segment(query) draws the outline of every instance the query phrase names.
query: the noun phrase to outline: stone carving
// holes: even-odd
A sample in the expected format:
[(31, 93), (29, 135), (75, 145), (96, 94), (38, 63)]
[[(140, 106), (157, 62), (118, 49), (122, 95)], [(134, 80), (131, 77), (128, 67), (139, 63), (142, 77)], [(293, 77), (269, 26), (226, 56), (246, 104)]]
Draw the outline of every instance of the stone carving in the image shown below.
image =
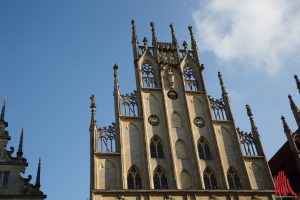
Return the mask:
[(170, 88), (173, 89), (174, 89), (175, 85), (175, 79), (173, 70), (170, 68), (167, 70), (167, 78), (169, 85)]
[(257, 156), (256, 142), (252, 132), (248, 133), (244, 131), (243, 131), (239, 128), (235, 129), (237, 130), (240, 142), (240, 143), (243, 148), (242, 148), (244, 155), (251, 156)]
[(107, 152), (116, 152), (116, 127), (115, 123), (112, 123), (112, 125), (110, 125), (107, 127), (102, 127), (98, 129), (98, 139), (99, 147), (98, 152), (104, 153)]
[(160, 123), (160, 122), (159, 118), (155, 115), (150, 115), (148, 119), (148, 121), (151, 125), (156, 126)]
[(178, 94), (175, 92), (177, 91), (171, 90), (167, 93), (167, 96), (171, 99), (176, 100), (178, 98)]
[(196, 117), (194, 120), (194, 125), (195, 125), (200, 128), (204, 127), (205, 126), (205, 122), (203, 118), (199, 117)]

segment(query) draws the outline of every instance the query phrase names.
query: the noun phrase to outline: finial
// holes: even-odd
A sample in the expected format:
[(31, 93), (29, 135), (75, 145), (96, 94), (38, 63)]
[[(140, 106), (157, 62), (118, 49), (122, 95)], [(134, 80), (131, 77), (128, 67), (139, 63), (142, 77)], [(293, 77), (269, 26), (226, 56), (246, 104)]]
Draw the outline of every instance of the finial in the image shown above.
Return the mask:
[(292, 110), (297, 110), (298, 112), (298, 109), (292, 98), (293, 97), (289, 94), (288, 96), (290, 104)]
[(197, 48), (197, 46), (194, 36), (192, 28), (192, 26), (188, 26), (188, 27), (190, 34), (191, 40), (192, 48)]
[(186, 53), (188, 52), (188, 45), (186, 41), (183, 41), (183, 44), (182, 44)]
[(173, 25), (171, 22), (170, 26), (172, 37), (172, 43), (176, 45), (177, 47), (178, 45), (178, 44), (174, 29)]
[(97, 124), (96, 123), (96, 108), (95, 97), (93, 94), (90, 98), (91, 102), (91, 107), (90, 105), (91, 111), (91, 125)]
[(291, 95), (289, 94), (288, 96), (291, 108), (292, 111), (297, 124), (300, 129), (300, 113), (298, 108), (294, 102)]
[(41, 167), (41, 158), (39, 158), (38, 165), (37, 174), (36, 178), (35, 187), (38, 191), (39, 190), (41, 185), (40, 182)]
[(22, 126), (21, 133), (19, 143), (19, 145), (17, 155), (18, 158), (22, 158), (23, 154), (23, 133), (24, 131)]
[(300, 94), (300, 82), (297, 75), (294, 75), (295, 81), (296, 79), (297, 88), (299, 91)]
[(138, 44), (136, 29), (135, 25), (135, 21), (133, 20), (131, 20), (132, 28), (132, 42), (136, 41)]
[(227, 98), (227, 94), (223, 79), (221, 72), (218, 72), (218, 76), (221, 88), (222, 92), (222, 96), (225, 97), (226, 96)]
[(4, 97), (2, 108), (1, 113), (0, 120), (4, 121), (5, 114), (6, 102), (6, 97)]
[(251, 125), (251, 129), (253, 133), (257, 132), (257, 128), (255, 124), (252, 111), (249, 105), (246, 105), (247, 114), (249, 118)]
[(148, 41), (146, 37), (144, 37), (143, 40), (145, 51), (147, 50), (148, 46)]
[(118, 75), (118, 65), (116, 64), (114, 64), (114, 89), (116, 92), (119, 88)]
[(155, 27), (155, 23), (153, 22), (150, 23), (152, 34), (152, 45), (155, 46), (156, 46), (157, 40)]
[(283, 124), (284, 132), (287, 134), (291, 134), (292, 132), (287, 123), (284, 116), (281, 116), (281, 119)]

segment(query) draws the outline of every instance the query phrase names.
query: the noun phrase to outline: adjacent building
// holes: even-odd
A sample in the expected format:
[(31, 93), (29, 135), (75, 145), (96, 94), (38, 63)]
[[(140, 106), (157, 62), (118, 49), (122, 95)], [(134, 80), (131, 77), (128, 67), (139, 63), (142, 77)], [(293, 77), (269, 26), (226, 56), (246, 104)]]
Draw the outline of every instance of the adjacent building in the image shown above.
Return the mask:
[[(293, 114), (298, 128), (294, 131), (291, 130), (288, 124), (283, 116), (281, 117), (283, 124), (283, 128), (285, 135), (286, 133), (287, 140), (283, 146), (277, 151), (269, 161), (269, 165), (273, 176), (276, 177), (280, 171), (284, 171), (284, 172), (288, 179), (292, 190), (299, 195), (300, 191), (300, 111), (298, 108), (291, 95), (288, 95), (289, 101), (291, 108)], [(297, 87), (300, 94), (300, 83), (296, 74), (294, 77), (295, 78)]]
[(14, 148), (12, 147), (8, 148), (8, 143), (11, 138), (6, 128), (8, 124), (5, 120), (6, 98), (4, 100), (0, 117), (0, 199), (11, 200), (42, 200), (46, 198), (46, 197), (40, 189), (41, 185), (40, 182), (41, 164), (40, 159), (38, 163), (38, 167), (35, 184), (30, 183), (31, 175), (26, 178), (22, 177), (21, 173), (25, 173), (26, 168), (28, 165), (27, 159), (23, 157), (23, 140), (24, 134), (22, 129), (19, 142), (18, 149), (14, 157)]
[(258, 129), (255, 124), (252, 112), (248, 104), (246, 108), (251, 127), (250, 131), (243, 131), (236, 126), (223, 79), (219, 72), (218, 77), (221, 88), (221, 95), (217, 99), (207, 94), (203, 74), (204, 66), (199, 58), (198, 49), (193, 33), (192, 27), (188, 27), (191, 39), (190, 49), (185, 41), (180, 48), (172, 25), (170, 25), (172, 42), (159, 42), (156, 35), (155, 25), (151, 22), (152, 40), (150, 45), (147, 38), (143, 39), (141, 45), (138, 40), (134, 21), (132, 21), (132, 40), (136, 86), (136, 90), (129, 94), (121, 94), (118, 78), (118, 66), (114, 65), (114, 86), (115, 120), (111, 125), (104, 127), (98, 127), (96, 120), (96, 104), (95, 95), (91, 96), (90, 151), (90, 194), (92, 200), (114, 199), (146, 200), (157, 199), (188, 199), (248, 199), (274, 199), (274, 186), (272, 176), (261, 143)]

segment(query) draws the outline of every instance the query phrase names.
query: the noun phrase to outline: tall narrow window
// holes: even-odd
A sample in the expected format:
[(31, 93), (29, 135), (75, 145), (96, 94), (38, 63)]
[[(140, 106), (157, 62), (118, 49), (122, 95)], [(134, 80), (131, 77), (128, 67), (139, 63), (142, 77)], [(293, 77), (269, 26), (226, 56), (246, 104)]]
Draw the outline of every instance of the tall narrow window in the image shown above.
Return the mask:
[(128, 171), (127, 181), (128, 189), (140, 189), (142, 188), (142, 184), (141, 177), (140, 173), (138, 169), (134, 164)]
[(164, 158), (164, 153), (162, 144), (160, 140), (157, 136), (153, 136), (153, 137), (150, 144), (150, 148), (151, 158)]
[(168, 189), (168, 187), (167, 178), (163, 169), (161, 169), (163, 168), (159, 166), (155, 169), (153, 178), (154, 184), (154, 188), (157, 189)]
[(1, 187), (7, 187), (8, 185), (9, 172), (6, 171), (2, 172), (4, 171), (0, 171), (0, 181)]
[(211, 169), (210, 167), (206, 167), (206, 169), (204, 171), (204, 179), (205, 189), (218, 189), (217, 182), (215, 175)]
[(211, 154), (207, 140), (202, 136), (201, 138), (200, 136), (200, 139), (198, 143), (198, 150), (199, 158), (205, 160), (210, 160), (212, 159)]
[(185, 66), (183, 70), (184, 79), (185, 83), (185, 89), (188, 91), (198, 91), (198, 84), (196, 79), (195, 76), (193, 68), (189, 66)]
[(156, 82), (153, 68), (152, 66), (148, 64), (144, 64), (142, 67), (141, 71), (142, 75), (142, 83), (144, 88), (155, 88), (156, 86)]
[(238, 176), (234, 168), (232, 167), (230, 167), (227, 172), (227, 176), (229, 188), (232, 189), (242, 189), (240, 181)]

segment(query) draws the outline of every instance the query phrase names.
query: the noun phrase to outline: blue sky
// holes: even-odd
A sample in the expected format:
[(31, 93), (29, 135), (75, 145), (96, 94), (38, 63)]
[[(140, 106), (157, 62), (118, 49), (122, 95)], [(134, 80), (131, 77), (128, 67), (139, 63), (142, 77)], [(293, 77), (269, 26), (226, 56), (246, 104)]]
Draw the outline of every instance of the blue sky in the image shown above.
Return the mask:
[(17, 147), (21, 127), (24, 127), (24, 155), (30, 163), (25, 175), (32, 174), (35, 180), (38, 157), (42, 157), (42, 190), (48, 195), (48, 199), (87, 199), (89, 194), (89, 135), (88, 131), (90, 118), (89, 96), (95, 93), (97, 105), (97, 121), (99, 126), (109, 125), (114, 119), (113, 96), (113, 65), (118, 62), (121, 93), (131, 92), (135, 87), (131, 42), (131, 19), (135, 19), (139, 40), (146, 36), (151, 40), (150, 21), (155, 21), (159, 41), (171, 41), (169, 23), (173, 22), (180, 45), (185, 40), (189, 41), (188, 25), (193, 25), (198, 42), (201, 62), (205, 64), (204, 76), (209, 94), (219, 98), (220, 90), (216, 71), (221, 70), (228, 91), (231, 98), (231, 103), (237, 125), (248, 132), (250, 128), (245, 109), (245, 104), (251, 105), (267, 156), (269, 159), (286, 140), (281, 124), (280, 117), (283, 113), (294, 131), (296, 127), (288, 102), (287, 96), (290, 92), (300, 107), (300, 98), (297, 92), (293, 77), (296, 72), (300, 75), (299, 66), (299, 29), (297, 23), (300, 19), (299, 4), (278, 0), (272, 4), (269, 0), (262, 4), (256, 1), (250, 5), (234, 0), (208, 1), (116, 1), (38, 0), (15, 1), (1, 0), (0, 5), (0, 67), (1, 71), (0, 86), (0, 96), (7, 96), (7, 106), (6, 119), (9, 123), (8, 131), (12, 137), (10, 145)]

